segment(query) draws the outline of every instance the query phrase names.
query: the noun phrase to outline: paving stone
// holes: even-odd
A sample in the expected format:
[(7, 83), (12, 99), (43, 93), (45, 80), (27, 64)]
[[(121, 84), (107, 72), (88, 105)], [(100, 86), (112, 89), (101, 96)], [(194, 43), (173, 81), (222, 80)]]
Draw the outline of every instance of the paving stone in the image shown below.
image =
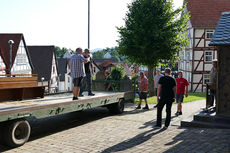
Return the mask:
[[(55, 153), (59, 152), (64, 153), (96, 153), (100, 152), (107, 153), (115, 152), (134, 153), (142, 152), (161, 153), (161, 152), (168, 153), (182, 153), (186, 152), (207, 153), (213, 152), (226, 153), (230, 152), (230, 129), (220, 129), (184, 128), (179, 127), (181, 120), (192, 115), (205, 107), (205, 101), (195, 101), (197, 102), (185, 103), (183, 105), (183, 115), (178, 117), (173, 114), (176, 112), (177, 105), (173, 105), (172, 110), (172, 117), (171, 126), (167, 129), (155, 129), (154, 126), (156, 123), (156, 109), (150, 109), (149, 111), (135, 110), (135, 105), (131, 104), (126, 105), (125, 112), (120, 115), (115, 115), (111, 116), (105, 108), (99, 108), (88, 110), (78, 113), (68, 114), (72, 120), (67, 121), (66, 126), (62, 126), (66, 124), (53, 123), (53, 128), (47, 127), (43, 128), (44, 123), (38, 123), (42, 128), (37, 127), (34, 135), (32, 135), (30, 141), (18, 148), (10, 149), (0, 144), (0, 152), (12, 153), (13, 152), (40, 152)], [(163, 111), (163, 118), (165, 118), (165, 108)], [(152, 104), (149, 108), (153, 108)], [(73, 120), (73, 116), (77, 118)], [(39, 133), (39, 128), (42, 132)], [(164, 119), (162, 123), (164, 125)]]

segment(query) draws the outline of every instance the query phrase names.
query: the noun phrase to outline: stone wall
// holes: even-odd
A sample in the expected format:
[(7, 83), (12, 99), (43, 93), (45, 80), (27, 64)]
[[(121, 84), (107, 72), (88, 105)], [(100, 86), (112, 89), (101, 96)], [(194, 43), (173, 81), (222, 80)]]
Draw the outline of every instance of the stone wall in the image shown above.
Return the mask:
[(225, 115), (230, 116), (230, 46), (221, 46), (220, 48), (219, 46), (218, 57), (218, 71), (217, 88), (217, 114), (220, 115)]

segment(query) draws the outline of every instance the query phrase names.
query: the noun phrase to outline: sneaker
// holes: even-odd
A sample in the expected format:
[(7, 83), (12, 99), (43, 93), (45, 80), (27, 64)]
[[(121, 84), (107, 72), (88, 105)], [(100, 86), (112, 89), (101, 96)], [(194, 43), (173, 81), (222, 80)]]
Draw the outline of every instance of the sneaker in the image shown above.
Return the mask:
[(78, 100), (78, 97), (73, 97), (73, 100)]
[(158, 104), (157, 104), (153, 107), (156, 108), (157, 108)]
[(137, 109), (141, 109), (141, 106), (139, 105), (135, 108)]
[(84, 97), (84, 95), (82, 94), (80, 94), (79, 97)]
[(90, 93), (89, 92), (88, 96), (94, 96), (96, 94)]
[(177, 116), (182, 115), (182, 112), (176, 112), (175, 115)]
[(147, 104), (144, 108), (141, 109), (144, 109), (149, 110), (149, 108)]

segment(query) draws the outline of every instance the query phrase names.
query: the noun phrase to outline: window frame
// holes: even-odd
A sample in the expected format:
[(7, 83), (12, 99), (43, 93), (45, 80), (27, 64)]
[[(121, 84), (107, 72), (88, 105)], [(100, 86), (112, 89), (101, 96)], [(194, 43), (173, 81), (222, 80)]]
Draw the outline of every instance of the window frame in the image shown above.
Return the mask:
[[(212, 62), (213, 58), (213, 51), (205, 51), (204, 54), (204, 61), (207, 62)], [(212, 54), (210, 55), (206, 55), (207, 52), (210, 52)], [(211, 57), (211, 59), (209, 60), (206, 59), (206, 57)]]

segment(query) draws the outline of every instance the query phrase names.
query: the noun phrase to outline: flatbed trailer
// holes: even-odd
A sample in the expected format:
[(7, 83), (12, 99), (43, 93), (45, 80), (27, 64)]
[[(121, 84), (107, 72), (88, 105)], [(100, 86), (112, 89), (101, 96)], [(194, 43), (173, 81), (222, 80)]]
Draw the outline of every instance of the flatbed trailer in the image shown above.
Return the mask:
[(27, 120), (28, 118), (33, 117), (38, 119), (77, 111), (80, 111), (101, 106), (106, 106), (112, 114), (113, 113), (118, 114), (123, 112), (124, 106), (125, 101), (132, 100), (134, 99), (134, 92), (94, 92), (97, 94), (94, 96), (86, 96), (82, 97), (78, 100), (72, 100), (72, 93), (57, 94), (53, 95), (46, 96), (42, 98), (33, 99), (20, 101), (10, 101), (0, 102), (0, 124), (1, 132), (0, 130), (1, 139), (3, 138), (5, 144), (11, 147), (17, 147), (22, 145), (28, 141), (30, 135), (31, 129), (28, 121)]

